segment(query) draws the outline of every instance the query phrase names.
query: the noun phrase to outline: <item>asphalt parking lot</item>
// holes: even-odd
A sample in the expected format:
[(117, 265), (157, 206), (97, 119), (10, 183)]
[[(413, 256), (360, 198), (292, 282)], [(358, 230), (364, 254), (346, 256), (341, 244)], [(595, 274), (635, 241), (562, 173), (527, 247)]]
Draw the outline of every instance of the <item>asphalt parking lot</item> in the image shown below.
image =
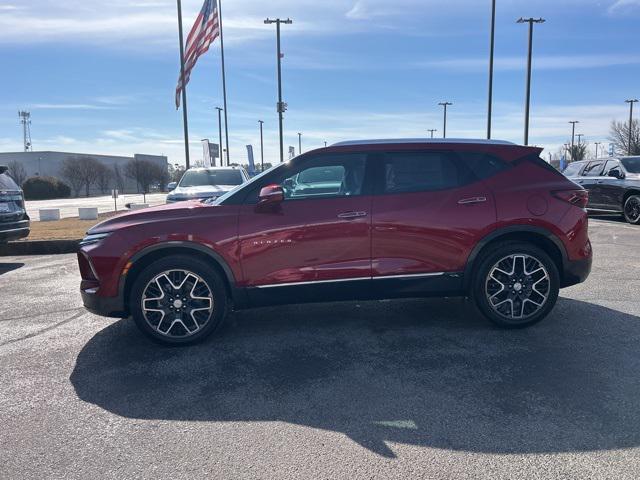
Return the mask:
[(590, 222), (595, 255), (593, 272), (587, 283), (563, 290), (557, 307), (546, 321), (525, 331), (501, 331), (479, 318), (464, 300), (413, 300), (297, 306), (253, 310), (234, 314), (214, 339), (192, 348), (168, 349), (147, 342), (129, 320), (107, 320), (84, 312), (77, 292), (79, 279), (74, 256), (0, 257), (0, 478), (196, 478), (205, 474), (213, 478), (595, 478), (636, 479), (640, 469), (640, 228), (604, 218)]

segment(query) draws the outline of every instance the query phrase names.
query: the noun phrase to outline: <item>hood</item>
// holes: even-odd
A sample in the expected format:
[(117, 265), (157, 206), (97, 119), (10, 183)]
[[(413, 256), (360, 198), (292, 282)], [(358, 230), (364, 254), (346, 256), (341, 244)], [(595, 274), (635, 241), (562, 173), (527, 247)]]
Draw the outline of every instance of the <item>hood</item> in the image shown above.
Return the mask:
[(220, 196), (234, 188), (234, 185), (203, 185), (205, 186), (182, 187), (179, 186), (168, 194), (170, 196), (188, 196), (201, 197)]
[(90, 234), (107, 233), (118, 229), (140, 224), (161, 221), (165, 222), (192, 216), (199, 208), (214, 208), (210, 206), (204, 206), (200, 201), (187, 201), (178, 203), (162, 205), (139, 210), (131, 211), (114, 216), (92, 227), (87, 233)]

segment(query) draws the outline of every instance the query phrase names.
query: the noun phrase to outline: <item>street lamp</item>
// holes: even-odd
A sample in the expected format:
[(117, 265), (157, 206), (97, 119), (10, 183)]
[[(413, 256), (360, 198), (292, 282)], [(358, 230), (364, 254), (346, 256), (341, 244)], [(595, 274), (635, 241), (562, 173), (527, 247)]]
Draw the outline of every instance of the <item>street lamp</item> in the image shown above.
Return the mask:
[(301, 140), (302, 134), (303, 133), (299, 132), (296, 134), (298, 135), (299, 143), (299, 154), (302, 154)]
[(434, 137), (434, 132), (437, 132), (437, 129), (428, 129), (428, 130), (430, 133), (430, 138), (433, 139)]
[(529, 134), (530, 101), (531, 87), (532, 54), (533, 28), (534, 23), (543, 23), (546, 21), (542, 18), (535, 19), (533, 18), (527, 18), (529, 19), (520, 18), (516, 23), (528, 23), (529, 25), (528, 61), (527, 66), (526, 102), (525, 105), (525, 121), (524, 144), (528, 146)]
[(447, 118), (447, 107), (453, 105), (453, 103), (446, 101), (442, 102), (438, 103), (438, 105), (443, 106), (444, 111), (443, 130), (443, 138), (446, 138)]
[(578, 146), (582, 145), (581, 144), (581, 138), (585, 135), (583, 134), (576, 134), (576, 135), (578, 138)]
[(492, 7), (490, 37), (490, 48), (489, 71), (488, 100), (487, 129), (487, 139), (491, 139), (492, 117), (493, 80), (494, 62), (495, 29), (496, 7), (496, 0), (492, 0)]
[(598, 157), (598, 150), (600, 144), (601, 146), (601, 142), (595, 142), (595, 159), (599, 158)]
[(327, 147), (327, 141), (324, 141), (324, 147)]
[(630, 107), (629, 127), (628, 150), (628, 156), (632, 155), (632, 134), (633, 128), (632, 130), (633, 124), (633, 104), (638, 102), (640, 100), (636, 99), (629, 99), (624, 102), (629, 103)]
[(220, 107), (215, 107), (218, 113), (219, 135), (219, 150), (220, 166), (224, 165), (223, 164), (222, 147), (222, 132), (221, 117), (221, 113), (224, 109)]
[(575, 143), (575, 128), (576, 124), (581, 123), (578, 121), (569, 121), (568, 123), (572, 124), (572, 128), (571, 147), (571, 154), (573, 157), (573, 150)]
[(264, 171), (264, 165), (263, 144), (263, 123), (264, 123), (261, 119), (257, 122), (259, 123), (260, 135), (260, 141), (261, 161), (261, 171)]
[(288, 18), (285, 20), (278, 18), (272, 20), (268, 18), (264, 20), (264, 24), (276, 24), (277, 48), (277, 68), (278, 90), (278, 100), (277, 109), (279, 116), (279, 130), (280, 162), (284, 161), (283, 127), (283, 114), (287, 106), (282, 100), (281, 62), (282, 56), (281, 50), (280, 29), (280, 24), (293, 24), (292, 20)]

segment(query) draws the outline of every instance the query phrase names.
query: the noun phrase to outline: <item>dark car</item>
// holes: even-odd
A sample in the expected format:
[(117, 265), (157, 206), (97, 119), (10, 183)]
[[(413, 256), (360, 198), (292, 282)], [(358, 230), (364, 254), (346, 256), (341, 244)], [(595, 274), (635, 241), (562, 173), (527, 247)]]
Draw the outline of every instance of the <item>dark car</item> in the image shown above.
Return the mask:
[(8, 167), (4, 166), (0, 166), (0, 243), (5, 243), (9, 241), (27, 237), (30, 231), (30, 221), (25, 209), (24, 195), (22, 190), (7, 173)]
[(141, 330), (154, 339), (169, 344), (191, 343), (208, 336), (221, 322), (229, 310), (262, 305), (356, 299), (437, 296), (469, 296), (483, 315), (501, 327), (514, 328), (536, 324), (552, 310), (560, 289), (584, 281), (591, 270), (592, 252), (588, 236), (587, 191), (570, 181), (539, 157), (541, 149), (496, 141), (438, 140), (419, 139), (345, 142), (306, 153), (263, 173), (212, 202), (182, 202), (117, 216), (90, 229), (78, 252), (83, 302), (90, 311), (106, 316), (133, 317)]
[(569, 164), (563, 172), (566, 176), (589, 191), (589, 201), (587, 206), (589, 210), (611, 213), (621, 213), (627, 222), (633, 224), (640, 224), (640, 156), (633, 157), (607, 158), (587, 161), (580, 161)]

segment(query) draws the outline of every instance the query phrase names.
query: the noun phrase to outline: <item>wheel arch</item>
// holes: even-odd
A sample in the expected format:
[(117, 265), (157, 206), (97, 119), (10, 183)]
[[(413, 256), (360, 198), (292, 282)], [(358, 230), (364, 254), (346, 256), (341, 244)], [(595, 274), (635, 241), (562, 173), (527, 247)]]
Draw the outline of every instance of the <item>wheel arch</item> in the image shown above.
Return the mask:
[(543, 228), (531, 226), (522, 226), (518, 225), (497, 230), (484, 237), (473, 249), (468, 259), (464, 274), (464, 287), (465, 291), (469, 291), (474, 272), (483, 253), (489, 249), (494, 245), (507, 241), (519, 241), (532, 244), (540, 248), (548, 254), (557, 266), (561, 281), (561, 285), (565, 284), (564, 277), (565, 269), (568, 259), (565, 247), (557, 237), (547, 230)]
[(185, 255), (201, 259), (216, 270), (223, 279), (228, 294), (234, 304), (242, 304), (243, 300), (240, 290), (236, 286), (236, 280), (230, 267), (221, 255), (209, 248), (193, 242), (181, 241), (171, 241), (159, 243), (143, 249), (130, 258), (131, 266), (125, 277), (121, 279), (119, 289), (125, 311), (129, 315), (129, 298), (132, 287), (137, 277), (145, 268), (156, 260), (171, 255)]
[(636, 188), (631, 188), (626, 191), (625, 192), (623, 196), (623, 203), (622, 207), (624, 211), (624, 206), (628, 198), (633, 195), (637, 195), (640, 196), (640, 189)]

